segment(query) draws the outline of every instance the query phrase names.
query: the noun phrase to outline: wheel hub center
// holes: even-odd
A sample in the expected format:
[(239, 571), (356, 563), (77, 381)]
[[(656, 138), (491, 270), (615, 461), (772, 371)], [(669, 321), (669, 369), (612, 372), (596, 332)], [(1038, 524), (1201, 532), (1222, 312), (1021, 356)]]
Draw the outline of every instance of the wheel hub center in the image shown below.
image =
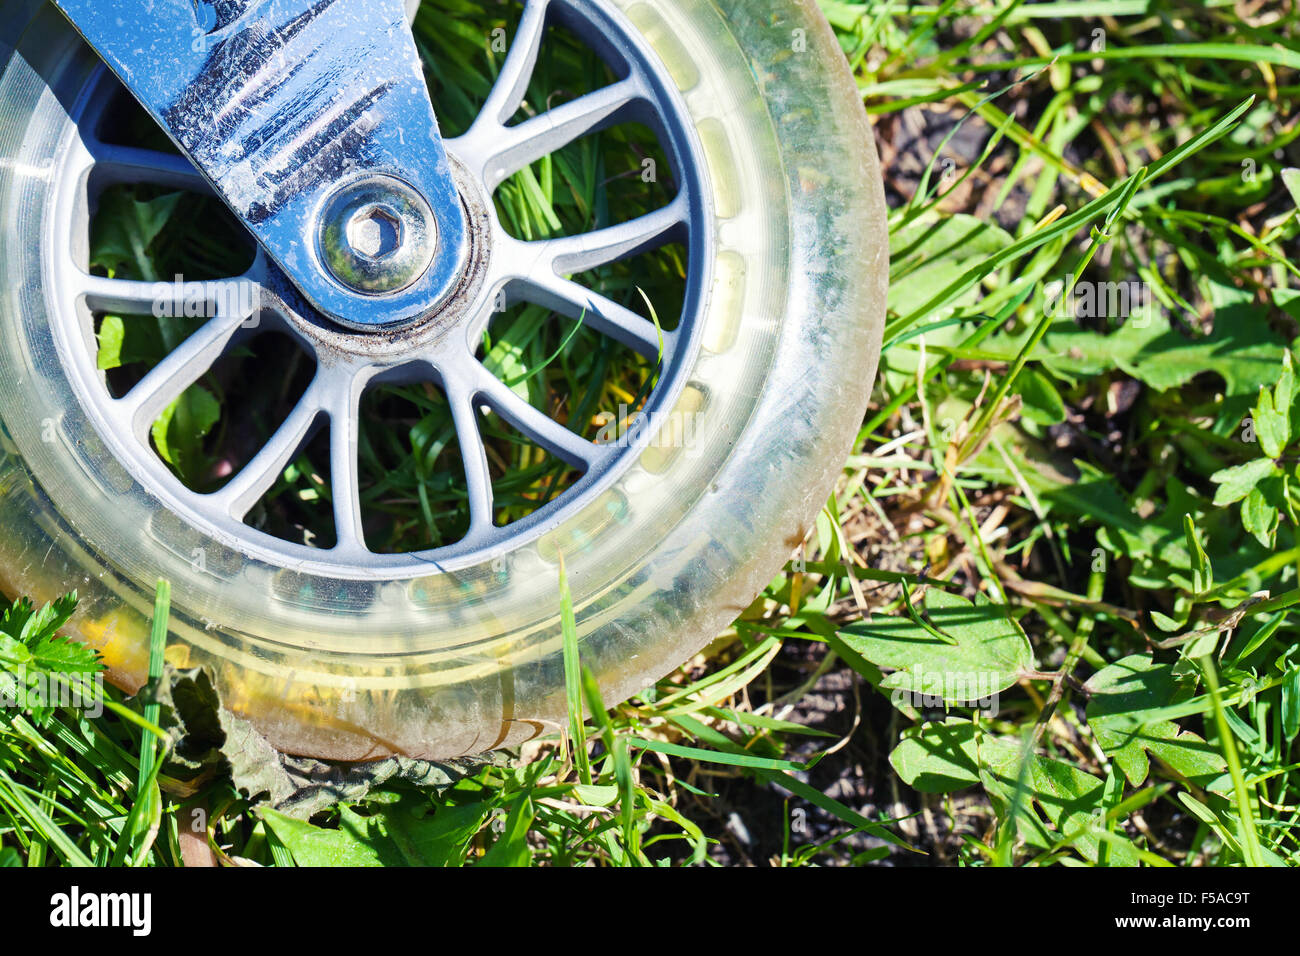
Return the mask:
[(343, 183), (326, 202), (321, 214), (318, 238), (318, 253), (328, 273), (348, 290), (371, 296), (391, 295), (408, 288), (427, 271), (439, 249), (436, 221), (428, 202), (410, 185), (392, 176), (376, 175)]
[[(316, 349), (346, 361), (380, 361), (397, 365), (428, 349), (449, 330), (480, 320), (484, 309), (491, 307), (484, 285), (490, 253), (492, 227), (486, 193), (474, 183), (462, 163), (449, 154), (449, 161), (466, 223), (467, 249), (457, 282), (446, 297), (403, 322), (378, 325), (336, 322), (316, 312), (280, 270), (273, 268), (263, 284), (269, 310), (282, 314)], [(375, 285), (384, 279), (418, 272), (423, 257), (435, 257), (449, 251), (438, 243), (432, 221), (424, 217), (418, 194), (398, 178), (369, 176), (362, 180), (348, 180), (336, 185), (319, 218), (317, 251), (321, 265), (335, 281), (380, 303), (387, 294)]]

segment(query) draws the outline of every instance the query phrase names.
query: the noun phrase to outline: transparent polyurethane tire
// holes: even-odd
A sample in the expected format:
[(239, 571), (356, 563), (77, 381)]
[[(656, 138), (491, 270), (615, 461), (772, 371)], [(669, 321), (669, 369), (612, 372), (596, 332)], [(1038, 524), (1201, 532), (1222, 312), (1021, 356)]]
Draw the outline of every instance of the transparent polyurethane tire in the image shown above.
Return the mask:
[(61, 309), (86, 307), (67, 288), (67, 261), (86, 262), (85, 241), (56, 231), (77, 109), (102, 68), (52, 6), (35, 0), (2, 0), (0, 11), (0, 582), (6, 592), (46, 600), (75, 587), (82, 599), (72, 630), (102, 652), (115, 682), (131, 690), (144, 681), (153, 584), (162, 576), (174, 585), (168, 659), (179, 666), (210, 666), (227, 704), (285, 751), (341, 759), (370, 759), (395, 753), (441, 758), (509, 746), (557, 727), (565, 712), (558, 588), (561, 553), (573, 595), (582, 655), (610, 704), (633, 694), (686, 660), (742, 611), (798, 545), (835, 480), (865, 409), (879, 354), (888, 259), (883, 194), (869, 127), (836, 42), (813, 0), (716, 5), (708, 0), (612, 0), (601, 5), (631, 42), (661, 65), (698, 153), (710, 244), (692, 349), (671, 399), (626, 463), (569, 509), (482, 555), (440, 565), (393, 562), (387, 570), (351, 574), (319, 562), (282, 559), (219, 534), (147, 487), (113, 450), (120, 440), (87, 407), (52, 317)]

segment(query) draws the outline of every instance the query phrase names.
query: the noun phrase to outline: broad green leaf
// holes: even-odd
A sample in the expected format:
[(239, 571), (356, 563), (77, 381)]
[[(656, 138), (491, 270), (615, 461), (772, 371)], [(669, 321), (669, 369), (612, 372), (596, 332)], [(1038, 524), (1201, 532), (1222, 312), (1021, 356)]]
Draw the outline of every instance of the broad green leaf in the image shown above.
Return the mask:
[(32, 663), (33, 656), (31, 651), (25, 644), (6, 634), (0, 633), (0, 665), (10, 668), (15, 668)]
[[(1050, 847), (1064, 837), (1075, 837), (1074, 845), (1084, 858), (1094, 862), (1100, 857), (1102, 842), (1093, 832), (1106, 808), (1104, 782), (1099, 778), (1063, 761), (1030, 753), (1022, 768), (1022, 746), (1018, 741), (984, 738), (978, 741), (980, 777), (991, 799), (1008, 813), (1020, 788), (1017, 828), (1028, 843), (1044, 848)], [(1122, 842), (1107, 844), (1106, 859), (1112, 865), (1136, 865), (1139, 857), (1132, 847)], [(1050, 831), (1031, 809), (1038, 806), (1054, 830)]]
[(1217, 649), (1221, 633), (1213, 630), (1205, 630), (1183, 646), (1182, 654), (1185, 659), (1191, 661), (1213, 655)]
[(1148, 718), (1148, 712), (1168, 707), (1179, 699), (1173, 665), (1154, 663), (1151, 657), (1139, 654), (1126, 657), (1094, 674), (1086, 686), (1091, 695), (1087, 709), (1088, 722), (1104, 752), (1111, 756), (1134, 787), (1145, 783), (1149, 770), (1148, 754), (1154, 756), (1182, 776), (1203, 787), (1216, 783), (1227, 767), (1219, 752), (1196, 734), (1181, 730), (1174, 721)]
[(1053, 372), (1077, 380), (1101, 374), (1117, 368), (1161, 392), (1180, 387), (1202, 373), (1213, 372), (1224, 380), (1224, 400), (1219, 410), (1218, 429), (1236, 427), (1262, 387), (1276, 382), (1278, 364), (1285, 350), (1280, 339), (1270, 330), (1265, 309), (1240, 296), (1239, 289), (1220, 292), (1213, 333), (1191, 340), (1164, 320), (1132, 317), (1114, 333), (1103, 335), (1081, 329), (1070, 319), (1053, 324), (1042, 346), (1042, 364)]
[(574, 787), (574, 794), (584, 805), (594, 807), (606, 807), (612, 805), (619, 799), (620, 789), (618, 785), (587, 785), (579, 784)]
[(267, 807), (262, 807), (257, 812), (293, 856), (298, 866), (341, 867), (360, 867), (390, 865), (401, 860), (396, 848), (379, 830), (379, 822), (372, 818), (362, 818), (353, 811), (345, 810), (338, 829), (327, 829), (293, 818)]
[[(947, 287), (975, 264), (1002, 250), (1013, 242), (1012, 237), (998, 226), (974, 216), (959, 214), (940, 219), (927, 214), (897, 232), (891, 239), (893, 258), (888, 304), (891, 311), (900, 314), (908, 314), (925, 305), (937, 290)], [(960, 306), (975, 303), (979, 291), (973, 288), (927, 318), (931, 321), (940, 320)]]
[(1014, 391), (1022, 397), (1022, 416), (1041, 425), (1054, 425), (1066, 420), (1066, 409), (1058, 391), (1048, 378), (1033, 368), (1027, 367), (1017, 376)]
[(125, 325), (121, 317), (114, 315), (106, 315), (101, 319), (97, 337), (97, 368), (102, 371), (118, 368), (127, 363), (122, 357), (125, 346)]
[(890, 763), (903, 781), (917, 791), (927, 793), (946, 793), (979, 783), (979, 770), (975, 737), (978, 730), (973, 722), (954, 717), (942, 722), (930, 722), (904, 731), (898, 744), (889, 756)]
[(104, 668), (95, 650), (71, 639), (55, 638), (46, 638), (39, 642), (31, 649), (35, 663), (47, 671), (65, 674), (92, 674)]
[(1289, 425), (1289, 409), (1285, 406), (1279, 409), (1275, 408), (1273, 392), (1267, 388), (1260, 388), (1259, 399), (1253, 410), (1253, 417), (1255, 432), (1264, 455), (1271, 460), (1281, 456), (1290, 438)]
[(70, 619), (76, 608), (78, 594), (74, 591), (37, 609), (28, 598), (22, 598), (9, 605), (0, 618), (0, 633), (6, 634), (30, 647), (43, 640), (53, 637), (62, 626)]
[(175, 318), (159, 318), (143, 315), (120, 316), (109, 314), (101, 319), (97, 337), (97, 367), (101, 370), (109, 370), (138, 363), (152, 367), (162, 360), (202, 324), (203, 319)]
[(1280, 511), (1273, 505), (1260, 487), (1254, 487), (1242, 502), (1241, 512), (1242, 526), (1249, 533), (1253, 535), (1266, 547), (1273, 547), (1277, 529), (1280, 523)]
[(463, 860), (467, 846), (483, 824), (490, 809), (489, 805), (481, 803), (444, 807), (421, 817), (417, 812), (427, 806), (427, 801), (421, 801), (419, 806), (412, 805), (410, 800), (382, 807), (381, 814), (387, 835), (409, 866), (445, 867), (460, 864)]
[(527, 867), (532, 860), (532, 851), (528, 843), (528, 831), (535, 814), (531, 799), (522, 797), (516, 800), (510, 812), (507, 816), (501, 833), (477, 865), (487, 867)]
[(931, 628), (953, 641), (949, 643), (901, 612), (891, 617), (878, 615), (871, 620), (854, 623), (839, 631), (840, 637), (848, 647), (878, 667), (895, 671), (887, 676), (880, 686), (935, 697), (954, 703), (975, 701), (1009, 687), (1035, 665), (1027, 636), (1004, 608), (977, 594), (975, 603), (935, 588), (927, 591), (923, 611)]
[(1300, 319), (1300, 290), (1287, 288), (1277, 288), (1270, 290), (1273, 303), (1283, 311), (1295, 318)]
[(1244, 499), (1264, 478), (1280, 473), (1272, 459), (1262, 458), (1244, 464), (1220, 470), (1211, 476), (1211, 482), (1220, 486), (1217, 491), (1213, 503), (1217, 508)]
[(1181, 630), (1186, 625), (1186, 619), (1177, 619), (1164, 614), (1158, 611), (1152, 610), (1150, 614), (1152, 620), (1160, 630), (1166, 633), (1173, 633)]
[(204, 467), (203, 440), (220, 419), (222, 406), (209, 391), (201, 386), (193, 385), (165, 409), (152, 426), (151, 435), (161, 457), (174, 468), (181, 477), (192, 483), (197, 483)]
[(136, 200), (124, 190), (107, 190), (101, 198), (91, 240), (91, 262), (115, 273), (124, 271), (144, 281), (158, 280), (149, 251), (150, 247), (175, 212), (182, 193), (169, 193), (147, 201)]

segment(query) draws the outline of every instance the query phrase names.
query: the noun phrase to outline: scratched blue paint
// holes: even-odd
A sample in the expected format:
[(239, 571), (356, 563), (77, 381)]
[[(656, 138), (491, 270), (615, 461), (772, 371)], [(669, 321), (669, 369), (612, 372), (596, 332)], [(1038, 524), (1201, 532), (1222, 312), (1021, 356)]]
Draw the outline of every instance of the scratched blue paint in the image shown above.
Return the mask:
[[(351, 327), (394, 326), (428, 313), (456, 287), (466, 253), (466, 224), (401, 0), (141, 0), (107, 3), (102, 0), (53, 0), (205, 176), (307, 299), (324, 314)], [(424, 195), (434, 210), (440, 243), (433, 264), (415, 284), (399, 293), (379, 297), (359, 294), (339, 284), (320, 263), (316, 250), (317, 215), (327, 197), (340, 183), (375, 172), (398, 176)]]

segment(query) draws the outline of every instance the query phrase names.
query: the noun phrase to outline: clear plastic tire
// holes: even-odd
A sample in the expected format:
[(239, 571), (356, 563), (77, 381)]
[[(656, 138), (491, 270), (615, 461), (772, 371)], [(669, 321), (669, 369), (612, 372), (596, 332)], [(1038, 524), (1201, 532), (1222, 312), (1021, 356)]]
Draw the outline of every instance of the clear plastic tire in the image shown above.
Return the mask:
[[(671, 82), (662, 92), (695, 159), (704, 246), (697, 260), (694, 329), (671, 381), (620, 460), (542, 518), (486, 548), (449, 553), (447, 560), (375, 562), (353, 574), (342, 552), (301, 560), (202, 520), (177, 489), (152, 482), (122, 455), (125, 438), (95, 412), (93, 353), (74, 331), (85, 326), (86, 294), (70, 277), (85, 271), (85, 239), (67, 235), (66, 220), (86, 189), (67, 194), (68, 177), (87, 179), (77, 124), (104, 69), (52, 6), (35, 0), (0, 0), (0, 586), (45, 601), (75, 587), (82, 598), (71, 630), (102, 653), (115, 683), (132, 690), (145, 680), (153, 586), (160, 577), (173, 582), (173, 614), (167, 656), (175, 665), (211, 667), (225, 703), (286, 752), (354, 761), (401, 754), (435, 759), (510, 746), (558, 727), (565, 710), (559, 591), (561, 557), (573, 597), (583, 663), (597, 676), (607, 704), (639, 691), (689, 658), (748, 606), (799, 543), (836, 479), (866, 407), (880, 349), (888, 263), (883, 193), (870, 129), (835, 38), (812, 0), (715, 5), (707, 0), (614, 0), (600, 5), (603, 27)], [(552, 6), (575, 18), (592, 6), (581, 0), (553, 0)]]

